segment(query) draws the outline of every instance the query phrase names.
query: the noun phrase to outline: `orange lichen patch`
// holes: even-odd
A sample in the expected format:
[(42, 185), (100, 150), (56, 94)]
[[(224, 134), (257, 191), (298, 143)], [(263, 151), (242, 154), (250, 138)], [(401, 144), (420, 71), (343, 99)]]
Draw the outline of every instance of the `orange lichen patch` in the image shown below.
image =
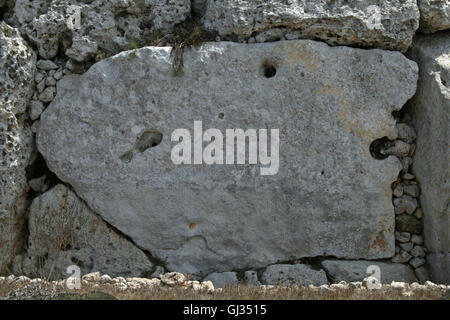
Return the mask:
[(385, 193), (387, 199), (392, 199), (393, 197), (393, 191), (391, 187), (385, 188), (386, 192), (385, 190)]
[(195, 228), (196, 227), (196, 223), (190, 223), (189, 225), (189, 229), (191, 229), (191, 230)]
[(341, 88), (328, 85), (323, 85), (318, 91), (318, 95), (332, 95), (337, 101), (339, 110), (337, 113), (337, 118), (340, 122), (345, 130), (352, 133), (364, 143), (364, 147), (361, 151), (366, 158), (371, 158), (370, 151), (369, 152), (370, 144), (376, 139), (385, 136), (393, 136), (387, 128), (378, 124), (371, 127), (366, 123), (355, 120), (361, 118), (370, 120), (370, 116), (363, 114), (359, 116), (355, 116), (351, 114), (353, 111), (351, 107), (351, 102), (345, 91)]
[(284, 57), (284, 59), (289, 65), (290, 69), (294, 69), (301, 62), (306, 70), (309, 72), (316, 72), (321, 66), (321, 60), (306, 48), (305, 44), (299, 42), (285, 41), (281, 47), (276, 47), (277, 54)]
[(369, 248), (374, 249), (378, 248), (382, 250), (382, 251), (386, 251), (387, 249), (387, 244), (382, 230), (375, 235), (375, 239), (371, 240), (371, 242), (369, 246)]

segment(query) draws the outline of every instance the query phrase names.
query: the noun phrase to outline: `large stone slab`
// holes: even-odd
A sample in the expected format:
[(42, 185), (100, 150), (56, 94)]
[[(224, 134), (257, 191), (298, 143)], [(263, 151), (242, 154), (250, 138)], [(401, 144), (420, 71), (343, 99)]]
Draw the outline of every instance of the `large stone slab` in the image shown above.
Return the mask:
[(450, 133), (449, 129), (450, 117), (450, 32), (446, 32), (428, 36), (417, 36), (408, 55), (420, 65), (420, 74), (417, 93), (411, 102), (409, 106), (414, 116), (414, 123), (417, 133), (417, 146), (412, 169), (421, 184), (421, 194), (420, 199), (424, 216), (424, 231), (425, 243), (429, 251), (434, 257), (430, 260), (432, 280), (438, 282), (450, 282), (450, 185), (449, 181), (450, 173), (449, 162), (450, 158), (449, 149)]
[(84, 275), (94, 271), (113, 276), (134, 277), (145, 276), (151, 273), (153, 266), (144, 253), (122, 236), (118, 234), (88, 208), (86, 204), (82, 201), (68, 188), (60, 184), (33, 200), (30, 210), (28, 225), (28, 244), (26, 253), (18, 257), (15, 267), (20, 273), (33, 278), (37, 277), (44, 278), (58, 279), (67, 277), (66, 270), (70, 265), (78, 265)]
[(296, 286), (306, 286), (311, 285), (320, 286), (326, 284), (328, 284), (328, 280), (326, 274), (323, 269), (316, 270), (307, 265), (301, 264), (287, 265), (289, 264), (283, 264), (279, 265), (271, 265), (263, 272), (262, 277), (262, 282), (267, 285)]
[(450, 29), (450, 2), (447, 0), (418, 0), (418, 3), (420, 11), (420, 31), (427, 33), (433, 33), (439, 31)]
[(417, 282), (417, 279), (413, 271), (410, 266), (404, 264), (374, 261), (362, 261), (364, 260), (353, 261), (323, 260), (322, 266), (333, 281), (337, 283), (342, 281), (351, 282), (356, 282), (361, 281), (369, 276), (373, 275), (374, 269), (370, 266), (375, 266), (379, 268), (380, 273), (379, 275), (382, 284), (391, 284), (393, 281), (410, 283)]
[[(262, 44), (210, 43), (185, 52), (183, 74), (174, 77), (171, 61), (171, 48), (150, 47), (123, 53), (98, 63), (82, 76), (68, 76), (58, 83), (58, 95), (41, 117), (41, 125), (37, 137), (38, 146), (49, 166), (63, 181), (71, 184), (79, 195), (111, 224), (129, 236), (139, 245), (165, 261), (169, 269), (187, 273), (222, 271), (257, 268), (296, 257), (331, 256), (346, 258), (385, 258), (394, 256), (394, 215), (390, 185), (397, 177), (401, 166), (397, 158), (391, 157), (383, 161), (374, 159), (369, 151), (372, 141), (386, 136), (394, 139), (398, 133), (391, 111), (399, 110), (415, 91), (418, 66), (398, 52), (332, 47), (320, 42), (305, 40)], [(194, 121), (202, 120), (204, 129), (280, 129), (280, 165), (277, 175), (262, 176), (259, 165), (176, 165), (171, 161), (172, 148), (178, 143), (170, 140), (175, 129), (184, 128), (193, 131)]]
[(20, 237), (27, 205), (26, 194), (28, 187), (26, 176), (26, 167), (30, 164), (33, 148), (32, 133), (26, 121), (26, 108), (32, 93), (32, 89), (36, 60), (35, 54), (22, 38), (17, 30), (0, 21), (0, 274), (12, 259), (16, 249), (20, 249)]
[(242, 40), (259, 35), (268, 40), (277, 40), (285, 36), (324, 40), (330, 44), (346, 45), (383, 48), (394, 50), (406, 51), (410, 45), (415, 32), (419, 26), (419, 10), (415, 0), (400, 0), (380, 1), (376, 0), (362, 1), (349, 1), (307, 0), (295, 1), (273, 0), (268, 1), (246, 0), (225, 0), (221, 1), (207, 0), (204, 16), (204, 24), (207, 29), (216, 31), (224, 37)]

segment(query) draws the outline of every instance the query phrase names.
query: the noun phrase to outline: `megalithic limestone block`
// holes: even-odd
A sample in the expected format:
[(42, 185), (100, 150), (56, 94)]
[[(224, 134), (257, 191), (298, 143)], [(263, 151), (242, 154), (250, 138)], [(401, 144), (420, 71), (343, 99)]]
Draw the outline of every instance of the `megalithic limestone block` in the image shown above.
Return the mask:
[(285, 38), (319, 39), (333, 45), (346, 45), (406, 51), (410, 45), (415, 32), (419, 26), (420, 15), (416, 0), (400, 0), (380, 1), (376, 0), (356, 1), (301, 0), (297, 1), (271, 0), (267, 1), (247, 0), (225, 0), (219, 1), (207, 0), (203, 20), (206, 29), (216, 31), (224, 38), (243, 41), (255, 36), (258, 42), (279, 40)]
[(425, 243), (430, 254), (428, 258), (432, 280), (441, 283), (450, 283), (450, 184), (449, 180), (450, 174), (450, 146), (449, 142), (450, 136), (449, 126), (450, 120), (450, 31), (428, 36), (422, 35), (416, 37), (408, 55), (420, 65), (420, 74), (417, 93), (408, 105), (413, 115), (414, 123), (418, 136), (416, 141), (417, 145), (412, 170), (420, 182), (422, 191), (420, 198), (423, 211)]
[[(370, 147), (374, 140), (385, 137), (396, 139), (397, 127), (391, 112), (400, 109), (415, 92), (418, 73), (417, 65), (397, 52), (336, 47), (310, 40), (298, 40), (253, 45), (222, 42), (205, 44), (196, 49), (187, 49), (184, 54), (184, 69), (180, 75), (174, 75), (170, 47), (149, 47), (122, 53), (97, 63), (83, 75), (70, 75), (59, 81), (56, 98), (41, 116), (41, 123), (37, 138), (38, 147), (52, 171), (74, 188), (93, 210), (156, 257), (165, 261), (169, 269), (187, 273), (203, 273), (260, 267), (294, 258), (324, 256), (357, 259), (389, 258), (394, 255), (394, 217), (391, 184), (397, 177), (402, 165), (394, 156), (380, 161), (371, 156)], [(224, 133), (228, 129), (280, 129), (280, 166), (277, 175), (262, 176), (259, 165), (205, 165), (175, 165), (171, 159), (172, 148), (179, 142), (171, 142), (171, 135), (177, 128), (193, 131), (194, 121), (202, 121), (204, 130), (214, 127)]]
[(33, 79), (36, 62), (36, 56), (32, 49), (23, 40), (18, 30), (9, 26), (3, 22), (0, 22), (0, 273), (2, 273), (11, 261), (16, 251), (20, 249), (22, 229), (26, 212), (28, 184), (26, 178), (26, 167), (30, 164), (33, 148), (32, 133), (26, 121), (26, 113), (27, 105), (32, 94)]
[(78, 265), (82, 274), (87, 274), (94, 271), (113, 276), (122, 276), (129, 277), (146, 275), (152, 270), (153, 266), (144, 253), (110, 227), (93, 213), (72, 191), (63, 185), (60, 184), (33, 200), (29, 210), (28, 231), (29, 231), (27, 252), (17, 257), (15, 267), (18, 271), (29, 277), (43, 277), (51, 279), (67, 278), (67, 269), (73, 265)]

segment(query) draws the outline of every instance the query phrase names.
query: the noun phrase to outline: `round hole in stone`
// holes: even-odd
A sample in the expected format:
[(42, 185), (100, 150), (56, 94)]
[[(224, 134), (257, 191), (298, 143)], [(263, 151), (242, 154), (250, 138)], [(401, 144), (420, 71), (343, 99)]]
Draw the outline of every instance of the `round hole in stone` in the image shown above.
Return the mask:
[(153, 148), (157, 146), (161, 143), (163, 138), (163, 134), (160, 132), (156, 130), (150, 130), (145, 132), (144, 132), (138, 140), (135, 149), (137, 149), (140, 153), (144, 152), (148, 149)]
[(390, 141), (389, 140), (387, 137), (383, 137), (383, 138), (375, 140), (370, 146), (370, 152), (373, 158), (377, 159), (378, 160), (383, 160), (389, 157), (386, 155), (381, 154), (381, 150), (384, 144)]
[(224, 113), (219, 113), (218, 118), (220, 119), (224, 119), (225, 115)]
[(277, 72), (276, 66), (273, 63), (266, 59), (263, 63), (264, 75), (267, 78), (271, 78), (275, 76)]

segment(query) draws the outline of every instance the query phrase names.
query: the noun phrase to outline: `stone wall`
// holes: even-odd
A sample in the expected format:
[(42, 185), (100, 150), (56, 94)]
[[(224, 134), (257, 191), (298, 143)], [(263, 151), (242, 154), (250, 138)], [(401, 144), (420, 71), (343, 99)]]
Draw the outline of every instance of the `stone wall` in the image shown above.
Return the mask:
[[(0, 2), (0, 76), (2, 88), (0, 110), (0, 231), (0, 271), (35, 277), (62, 278), (68, 265), (78, 265), (84, 273), (99, 272), (113, 276), (143, 277), (173, 271), (212, 281), (219, 287), (241, 281), (248, 284), (323, 284), (344, 281), (361, 281), (374, 266), (379, 267), (382, 282), (449, 282), (449, 255), (448, 120), (450, 68), (450, 8), (447, 1), (310, 1), (206, 0), (134, 1), (18, 0)], [(270, 140), (270, 146), (279, 141), (279, 162), (272, 171), (257, 162), (226, 164), (226, 129), (254, 129), (259, 141), (266, 130), (279, 129), (279, 140)], [(171, 156), (175, 143), (170, 136), (179, 128), (194, 132), (193, 147), (206, 131), (210, 149), (209, 164), (175, 164)], [(194, 131), (202, 120), (201, 137)]]
[(450, 156), (449, 151), (450, 67), (450, 32), (443, 32), (432, 35), (417, 35), (413, 45), (407, 55), (418, 63), (421, 69), (417, 94), (409, 105), (418, 134), (416, 154), (414, 158), (413, 171), (421, 182), (422, 188), (421, 202), (424, 214), (424, 233), (426, 245), (429, 251), (429, 255), (432, 277), (441, 282), (450, 282), (450, 245), (449, 241), (450, 225), (450, 203), (449, 162)]

